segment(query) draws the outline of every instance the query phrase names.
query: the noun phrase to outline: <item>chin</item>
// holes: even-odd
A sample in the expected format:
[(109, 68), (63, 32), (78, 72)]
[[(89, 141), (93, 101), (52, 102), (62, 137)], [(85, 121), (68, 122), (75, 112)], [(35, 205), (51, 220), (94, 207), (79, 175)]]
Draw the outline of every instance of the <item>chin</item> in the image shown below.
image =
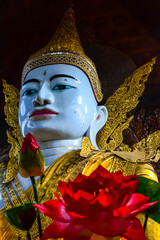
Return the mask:
[(36, 141), (41, 142), (43, 142), (55, 140), (59, 139), (57, 135), (57, 132), (52, 130), (52, 131), (49, 129), (45, 129), (41, 128), (43, 129), (36, 129), (32, 130), (32, 134), (33, 134), (36, 140)]
[(74, 136), (72, 136), (66, 133), (62, 132), (52, 129), (34, 129), (34, 131), (32, 131), (32, 133), (34, 136), (36, 140), (36, 141), (41, 142), (51, 141), (58, 140), (70, 139), (74, 139)]
[(64, 129), (60, 129), (46, 128), (31, 128), (29, 129), (27, 128), (24, 135), (26, 136), (29, 132), (33, 134), (37, 142), (44, 142), (58, 140), (75, 140), (81, 138), (85, 133), (85, 131), (83, 135), (83, 131), (80, 131), (76, 133), (73, 129), (69, 131), (69, 128), (68, 131), (64, 131)]

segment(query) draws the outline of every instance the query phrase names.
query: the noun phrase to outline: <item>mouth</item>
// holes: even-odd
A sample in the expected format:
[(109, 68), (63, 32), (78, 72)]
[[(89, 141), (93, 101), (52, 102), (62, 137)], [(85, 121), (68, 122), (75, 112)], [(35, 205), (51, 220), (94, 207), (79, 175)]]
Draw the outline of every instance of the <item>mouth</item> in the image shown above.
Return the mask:
[(36, 110), (30, 114), (32, 115), (29, 116), (29, 118), (34, 117), (40, 116), (53, 115), (58, 115), (58, 113), (47, 109), (44, 109), (40, 110)]

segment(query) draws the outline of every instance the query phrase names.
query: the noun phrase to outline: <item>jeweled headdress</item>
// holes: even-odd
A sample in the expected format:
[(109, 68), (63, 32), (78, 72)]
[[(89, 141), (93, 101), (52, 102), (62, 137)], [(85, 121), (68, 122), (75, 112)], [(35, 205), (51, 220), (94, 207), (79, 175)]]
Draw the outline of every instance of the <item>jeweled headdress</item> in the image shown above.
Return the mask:
[(79, 68), (87, 75), (90, 82), (96, 99), (99, 103), (102, 99), (103, 95), (101, 91), (101, 86), (95, 66), (91, 59), (86, 56), (82, 47), (78, 33), (76, 27), (76, 22), (74, 17), (74, 13), (72, 8), (66, 11), (64, 18), (63, 18), (59, 27), (56, 31), (51, 40), (46, 46), (31, 56), (28, 60), (23, 69), (22, 76), (22, 82), (23, 82), (27, 74), (32, 70), (38, 67), (51, 64), (69, 64), (75, 66)]

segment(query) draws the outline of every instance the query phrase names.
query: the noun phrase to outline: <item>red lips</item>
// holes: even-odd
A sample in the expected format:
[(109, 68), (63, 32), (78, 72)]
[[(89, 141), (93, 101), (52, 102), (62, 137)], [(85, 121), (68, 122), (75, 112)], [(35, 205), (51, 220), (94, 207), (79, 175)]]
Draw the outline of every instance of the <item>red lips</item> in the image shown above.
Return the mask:
[(47, 109), (43, 109), (41, 110), (37, 110), (33, 112), (32, 113), (29, 117), (29, 118), (39, 116), (49, 115), (54, 114), (58, 115), (58, 113)]

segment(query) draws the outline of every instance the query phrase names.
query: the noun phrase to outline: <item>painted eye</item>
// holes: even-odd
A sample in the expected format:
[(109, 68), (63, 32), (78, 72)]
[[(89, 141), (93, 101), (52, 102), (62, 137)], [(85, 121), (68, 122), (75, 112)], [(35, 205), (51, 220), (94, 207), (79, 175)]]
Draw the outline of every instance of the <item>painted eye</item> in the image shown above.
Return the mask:
[(56, 84), (52, 90), (64, 90), (73, 88), (73, 87), (69, 85), (57, 84), (57, 86)]
[(21, 95), (23, 96), (27, 96), (25, 95), (29, 96), (27, 95), (32, 95), (38, 92), (37, 90), (33, 89), (28, 89)]

